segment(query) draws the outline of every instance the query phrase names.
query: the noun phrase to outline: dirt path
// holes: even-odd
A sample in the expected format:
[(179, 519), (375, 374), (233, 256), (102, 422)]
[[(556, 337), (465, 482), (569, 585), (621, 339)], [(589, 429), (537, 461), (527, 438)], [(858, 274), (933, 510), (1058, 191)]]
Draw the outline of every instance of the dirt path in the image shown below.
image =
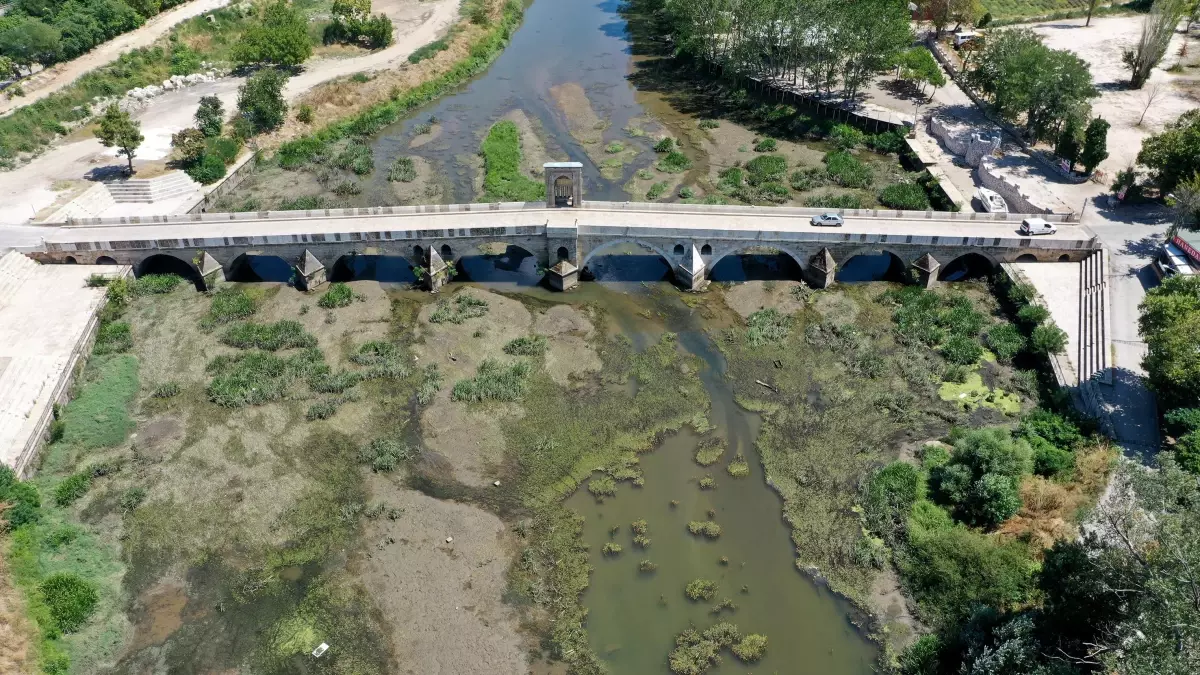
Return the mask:
[[(421, 2), (417, 0), (385, 0), (375, 2), (375, 10), (389, 15), (396, 27), (395, 42), (386, 49), (350, 58), (314, 60), (306, 63), (303, 72), (289, 81), (284, 94), (293, 101), (322, 83), (357, 72), (385, 69), (405, 61), (412, 52), (441, 35), (458, 18), (458, 0), (440, 0)], [(56, 202), (55, 183), (81, 179), (92, 170), (123, 162), (112, 149), (104, 148), (95, 138), (85, 137), (55, 146), (29, 163), (12, 171), (0, 173), (0, 226), (26, 224), (33, 216)], [(200, 96), (213, 95), (220, 97), (229, 113), (236, 107), (237, 90), (244, 78), (228, 77), (214, 82), (168, 93), (153, 99), (133, 117), (141, 122), (145, 141), (137, 156), (141, 160), (163, 159), (169, 154), (171, 134), (194, 124), (192, 118)]]
[(232, 0), (193, 0), (155, 16), (139, 28), (119, 36), (98, 46), (91, 51), (69, 62), (57, 64), (36, 74), (21, 83), (27, 94), (18, 98), (0, 100), (0, 115), (6, 115), (14, 109), (34, 103), (67, 86), (86, 73), (115, 61), (122, 53), (136, 48), (148, 46), (177, 24), (193, 17), (226, 6)]

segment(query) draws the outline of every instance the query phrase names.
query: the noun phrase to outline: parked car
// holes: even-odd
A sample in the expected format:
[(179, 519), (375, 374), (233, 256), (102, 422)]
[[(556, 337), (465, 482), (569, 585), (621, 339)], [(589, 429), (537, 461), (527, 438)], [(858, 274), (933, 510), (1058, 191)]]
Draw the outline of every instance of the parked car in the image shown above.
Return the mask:
[(1054, 234), (1057, 230), (1056, 226), (1041, 218), (1027, 218), (1022, 221), (1020, 228), (1020, 233), (1027, 236)]
[(981, 203), (985, 211), (989, 213), (1007, 213), (1008, 209), (1007, 205), (1003, 197), (994, 191), (982, 187), (977, 190), (976, 196)]
[(812, 217), (811, 222), (812, 226), (826, 226), (839, 227), (844, 224), (844, 220), (840, 215), (833, 213), (824, 213)]
[(1196, 274), (1183, 251), (1172, 243), (1168, 242), (1162, 248), (1154, 260), (1153, 267), (1160, 280), (1177, 274), (1189, 276)]

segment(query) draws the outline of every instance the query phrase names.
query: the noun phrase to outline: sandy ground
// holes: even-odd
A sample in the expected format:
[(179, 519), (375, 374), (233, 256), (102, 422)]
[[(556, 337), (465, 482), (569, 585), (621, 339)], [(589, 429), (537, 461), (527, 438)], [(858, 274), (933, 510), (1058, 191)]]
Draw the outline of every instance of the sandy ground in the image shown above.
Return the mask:
[(155, 16), (139, 28), (119, 36), (97, 47), (91, 51), (69, 62), (57, 64), (34, 75), (21, 83), (26, 92), (25, 96), (10, 99), (6, 97), (0, 100), (0, 114), (6, 114), (19, 107), (32, 104), (67, 86), (81, 76), (92, 70), (113, 62), (124, 52), (151, 44), (177, 24), (198, 15), (223, 7), (232, 0), (192, 0)]
[[(0, 173), (0, 226), (24, 224), (44, 209), (61, 200), (54, 187), (56, 181), (104, 176), (125, 163), (113, 149), (105, 148), (95, 139), (78, 132), (24, 166), (9, 172)], [(389, 14), (396, 27), (396, 41), (386, 49), (352, 58), (325, 59), (309, 62), (301, 74), (289, 80), (285, 93), (289, 100), (294, 100), (321, 83), (358, 72), (394, 67), (406, 61), (408, 55), (445, 31), (458, 16), (458, 2), (454, 0), (387, 0), (375, 3), (375, 10)], [(230, 76), (219, 81), (165, 94), (153, 100), (133, 116), (140, 122), (146, 139), (135, 160), (161, 160), (169, 154), (171, 135), (193, 124), (193, 116), (201, 96), (214, 95), (220, 98), (229, 113), (236, 107), (237, 91), (244, 79)], [(0, 247), (25, 243), (0, 237)]]
[(515, 539), (498, 517), (472, 506), (436, 499), (399, 487), (387, 479), (375, 477), (372, 492), (405, 513), (394, 521), (382, 518), (367, 522), (368, 557), (360, 564), (359, 574), (383, 615), (389, 618), (395, 655), (404, 673), (427, 675), (456, 675), (460, 673), (527, 673), (526, 652), (514, 610), (502, 601), (508, 565), (516, 547)]
[(737, 284), (725, 291), (724, 303), (745, 319), (755, 312), (766, 308), (774, 308), (785, 314), (791, 314), (804, 308), (806, 304), (796, 299), (791, 289), (805, 284), (799, 281), (784, 280), (777, 282), (749, 281)]

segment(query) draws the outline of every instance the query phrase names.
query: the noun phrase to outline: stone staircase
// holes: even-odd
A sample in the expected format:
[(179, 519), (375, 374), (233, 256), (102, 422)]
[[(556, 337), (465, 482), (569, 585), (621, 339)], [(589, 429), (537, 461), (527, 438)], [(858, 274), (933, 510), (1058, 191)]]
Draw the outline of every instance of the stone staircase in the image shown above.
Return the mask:
[(1107, 284), (1107, 257), (1105, 251), (1098, 251), (1089, 256), (1080, 265), (1080, 300), (1077, 367), (1080, 384), (1087, 382), (1099, 374), (1098, 380), (1111, 385), (1109, 346), (1110, 342)]
[(26, 281), (34, 275), (39, 266), (35, 261), (15, 251), (11, 251), (0, 257), (0, 307), (10, 304), (20, 288)]
[(44, 222), (57, 223), (65, 222), (70, 219), (79, 219), (101, 217), (109, 207), (113, 206), (115, 202), (107, 186), (101, 182), (93, 185), (48, 217)]
[(172, 171), (161, 176), (147, 179), (135, 178), (105, 183), (115, 203), (153, 203), (187, 195), (200, 191), (202, 187), (181, 171)]

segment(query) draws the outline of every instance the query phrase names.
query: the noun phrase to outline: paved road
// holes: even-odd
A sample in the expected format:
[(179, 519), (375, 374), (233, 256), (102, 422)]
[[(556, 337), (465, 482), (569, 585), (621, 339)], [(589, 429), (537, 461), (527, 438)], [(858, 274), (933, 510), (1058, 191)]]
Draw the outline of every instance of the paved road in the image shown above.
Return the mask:
[(0, 99), (0, 116), (6, 115), (16, 108), (32, 104), (64, 88), (86, 73), (115, 61), (124, 52), (151, 44), (178, 23), (229, 4), (232, 0), (192, 0), (157, 15), (138, 28), (99, 45), (89, 52), (69, 62), (57, 64), (27, 79), (22, 85), (27, 93), (21, 97)]

